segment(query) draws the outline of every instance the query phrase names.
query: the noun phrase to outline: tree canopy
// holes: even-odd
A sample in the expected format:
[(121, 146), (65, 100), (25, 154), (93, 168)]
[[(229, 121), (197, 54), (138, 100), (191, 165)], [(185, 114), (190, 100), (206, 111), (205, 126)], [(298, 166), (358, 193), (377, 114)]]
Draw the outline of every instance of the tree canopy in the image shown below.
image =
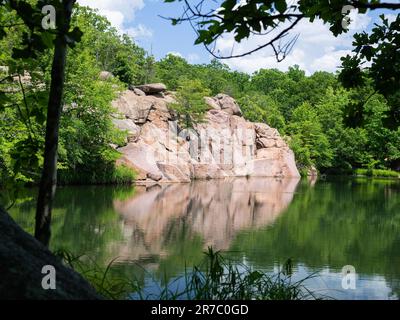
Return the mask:
[[(320, 19), (329, 26), (330, 30), (334, 36), (347, 32), (350, 21), (348, 15), (351, 10), (355, 10), (360, 14), (365, 14), (369, 11), (390, 10), (397, 12), (400, 8), (400, 3), (386, 2), (378, 0), (336, 0), (332, 1), (318, 0), (300, 0), (296, 2), (285, 0), (249, 0), (245, 1), (229, 0), (206, 2), (202, 0), (163, 0), (167, 2), (182, 2), (184, 6), (183, 15), (170, 18), (173, 24), (189, 22), (197, 34), (196, 44), (204, 44), (206, 49), (215, 57), (222, 59), (226, 59), (244, 56), (266, 48), (271, 48), (278, 62), (284, 60), (294, 45), (299, 35), (295, 33), (295, 27), (302, 20), (306, 19), (312, 22), (316, 19)], [(380, 23), (376, 23), (370, 34), (365, 31), (354, 35), (354, 47), (353, 54), (342, 57), (342, 70), (340, 78), (345, 85), (354, 87), (362, 84), (365, 72), (363, 70), (367, 71), (373, 81), (374, 88), (389, 99), (399, 101), (400, 76), (400, 15), (393, 21), (389, 23), (388, 19), (382, 14)], [(217, 41), (229, 34), (233, 34), (235, 42), (239, 42), (252, 36), (262, 36), (265, 40), (263, 44), (240, 53), (236, 54), (233, 47), (231, 54), (223, 55), (219, 52), (216, 45)], [(400, 114), (397, 106), (392, 111), (392, 118), (398, 121)], [(371, 66), (365, 67), (367, 61)]]

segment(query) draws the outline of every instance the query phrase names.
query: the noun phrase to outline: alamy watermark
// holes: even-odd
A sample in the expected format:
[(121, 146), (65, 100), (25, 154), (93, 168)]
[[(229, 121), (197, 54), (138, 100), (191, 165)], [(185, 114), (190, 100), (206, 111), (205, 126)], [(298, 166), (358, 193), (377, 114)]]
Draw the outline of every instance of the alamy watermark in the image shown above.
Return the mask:
[(45, 5), (42, 9), (41, 11), (44, 16), (41, 22), (42, 28), (46, 30), (52, 29), (56, 29), (56, 10), (54, 6), (52, 5)]
[(41, 282), (41, 285), (44, 290), (55, 290), (56, 288), (56, 270), (54, 266), (50, 265), (46, 265), (42, 267), (41, 273), (44, 275)]
[(354, 266), (350, 265), (345, 265), (342, 269), (342, 282), (341, 284), (343, 289), (347, 290), (350, 289), (355, 290), (356, 288), (356, 279), (357, 275), (356, 274), (356, 270)]

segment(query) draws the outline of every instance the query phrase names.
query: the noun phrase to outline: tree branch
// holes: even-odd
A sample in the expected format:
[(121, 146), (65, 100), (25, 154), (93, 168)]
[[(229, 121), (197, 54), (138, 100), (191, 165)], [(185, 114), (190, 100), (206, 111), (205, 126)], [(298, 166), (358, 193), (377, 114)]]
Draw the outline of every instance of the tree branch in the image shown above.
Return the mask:
[(352, 4), (355, 8), (362, 9), (369, 9), (373, 10), (384, 9), (396, 10), (400, 9), (400, 3), (362, 3), (359, 1), (351, 1), (351, 6)]
[[(272, 39), (264, 44), (252, 50), (246, 52), (242, 54), (225, 56), (218, 56), (211, 50), (206, 46), (205, 47), (208, 52), (214, 57), (218, 59), (225, 59), (238, 58), (243, 57), (249, 55), (269, 46), (271, 46), (273, 49), (278, 62), (282, 61), (290, 51), (294, 44), (298, 38), (297, 34), (295, 37), (282, 47), (278, 45), (278, 50), (275, 46), (275, 43), (283, 38), (288, 35), (288, 32), (294, 28), (304, 16), (299, 16), (291, 25), (283, 30), (276, 36)], [(279, 54), (283, 53), (283, 58), (279, 58)], [(283, 50), (280, 49), (283, 48)]]

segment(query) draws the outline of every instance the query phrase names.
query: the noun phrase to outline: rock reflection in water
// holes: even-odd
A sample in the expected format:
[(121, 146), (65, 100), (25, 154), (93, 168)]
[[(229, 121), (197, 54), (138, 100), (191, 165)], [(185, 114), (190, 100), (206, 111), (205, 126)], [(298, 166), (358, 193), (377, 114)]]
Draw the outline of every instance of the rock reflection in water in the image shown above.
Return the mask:
[(120, 257), (131, 260), (136, 260), (151, 256), (163, 256), (168, 255), (168, 246), (177, 230), (185, 230), (184, 238), (188, 239), (199, 234), (203, 241), (204, 247), (211, 246), (218, 250), (227, 250), (237, 232), (248, 228), (255, 228), (265, 226), (272, 223), (287, 207), (292, 200), (299, 179), (249, 178), (233, 178), (233, 179), (198, 181), (188, 184), (173, 184), (153, 187), (147, 190), (139, 187), (135, 196), (124, 201), (114, 200), (114, 209), (122, 216), (124, 227), (124, 236), (127, 241), (118, 249)]

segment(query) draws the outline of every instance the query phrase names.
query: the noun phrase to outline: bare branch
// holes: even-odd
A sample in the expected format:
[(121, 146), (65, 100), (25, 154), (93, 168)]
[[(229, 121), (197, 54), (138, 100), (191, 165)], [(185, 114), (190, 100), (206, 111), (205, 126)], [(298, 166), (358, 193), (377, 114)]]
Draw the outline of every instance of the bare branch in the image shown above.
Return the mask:
[[(273, 9), (264, 12), (260, 12), (260, 15), (245, 17), (241, 20), (234, 15), (225, 16), (216, 9), (205, 9), (204, 0), (200, 0), (195, 4), (190, 4), (188, 0), (183, 0), (184, 6), (183, 14), (178, 18), (161, 17), (176, 23), (189, 22), (192, 28), (199, 37), (200, 30), (206, 30), (205, 25), (209, 23), (219, 25), (225, 30), (219, 30), (214, 33), (210, 31), (207, 41), (204, 45), (207, 51), (214, 57), (218, 59), (225, 59), (238, 58), (249, 55), (270, 46), (272, 49), (278, 62), (282, 61), (291, 51), (300, 35), (295, 35), (288, 41), (282, 44), (281, 40), (287, 37), (300, 20), (306, 17), (306, 15), (298, 11), (298, 5), (288, 5), (285, 12), (279, 12)], [(263, 36), (270, 35), (271, 39), (266, 39), (265, 43), (253, 49), (241, 54), (234, 54), (233, 49), (233, 45), (230, 54), (225, 56), (216, 52), (217, 42), (224, 34), (241, 27), (240, 24), (245, 24), (248, 29), (250, 34), (254, 35)], [(385, 9), (395, 10), (400, 9), (400, 3), (374, 2), (372, 1), (368, 2), (357, 0), (343, 1), (359, 9), (368, 9), (372, 10)], [(279, 32), (280, 26), (288, 21), (290, 25)], [(256, 25), (258, 21), (265, 30), (258, 31), (259, 29)], [(219, 7), (219, 2), (214, 0), (215, 8)], [(270, 34), (275, 31), (279, 33), (275, 36)], [(240, 7), (235, 7), (231, 10), (240, 10)]]
[(351, 1), (351, 6), (352, 4), (355, 8), (364, 9), (372, 9), (370, 10), (385, 9), (396, 10), (400, 9), (400, 3), (365, 3), (358, 1)]
[[(283, 54), (284, 57), (286, 57), (289, 52), (287, 49), (291, 49), (298, 38), (299, 35), (297, 35), (286, 44), (285, 46), (276, 48), (275, 43), (288, 35), (288, 32), (294, 28), (303, 17), (301, 16), (296, 19), (292, 24), (280, 32), (279, 34), (269, 41), (261, 45), (254, 49), (241, 54), (225, 56), (220, 56), (216, 54), (212, 51), (206, 46), (205, 47), (210, 54), (214, 57), (218, 59), (225, 59), (238, 58), (246, 56), (256, 52), (269, 46), (273, 48), (275, 55), (278, 61), (282, 61), (284, 58), (279, 58), (279, 54)], [(282, 48), (286, 48), (286, 50), (282, 51)]]

